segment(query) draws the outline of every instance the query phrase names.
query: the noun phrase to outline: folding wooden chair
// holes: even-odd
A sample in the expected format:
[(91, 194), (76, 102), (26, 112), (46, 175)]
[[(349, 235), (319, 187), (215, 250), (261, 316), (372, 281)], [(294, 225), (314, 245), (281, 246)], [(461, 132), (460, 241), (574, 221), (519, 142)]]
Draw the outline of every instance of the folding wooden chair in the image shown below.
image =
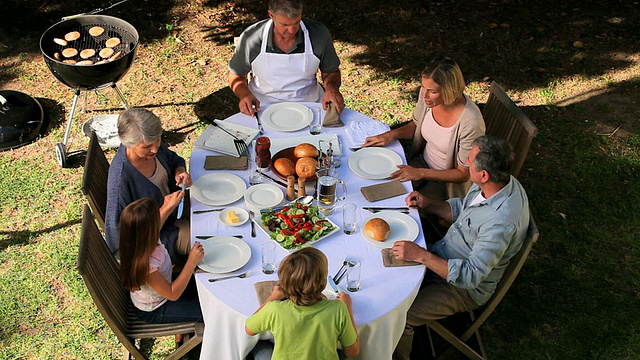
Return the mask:
[(514, 149), (515, 157), (512, 170), (512, 174), (517, 177), (527, 156), (531, 144), (533, 139), (538, 133), (538, 129), (497, 83), (493, 81), (490, 87), (490, 95), (482, 111), (486, 127), (486, 134), (502, 138), (508, 141)]
[[(471, 320), (469, 325), (463, 330), (461, 335), (457, 336), (449, 329), (442, 324), (442, 321), (434, 320), (427, 322), (427, 330), (432, 329), (452, 345), (452, 346), (437, 359), (446, 358), (453, 354), (457, 349), (471, 359), (486, 359), (486, 354), (479, 333), (479, 329), (494, 310), (510, 288), (526, 260), (534, 242), (538, 241), (539, 235), (537, 227), (531, 215), (527, 234), (521, 248), (511, 260), (504, 273), (493, 295), (485, 305), (476, 310), (468, 312)], [(469, 345), (469, 341), (474, 334), (480, 351), (475, 350)]]
[(99, 223), (104, 231), (104, 227), (107, 201), (107, 183), (109, 168), (109, 163), (100, 145), (96, 134), (92, 130), (86, 157), (82, 186), (81, 190), (88, 200), (89, 204)]
[[(178, 359), (185, 355), (196, 346), (201, 343), (204, 330), (204, 322), (189, 322), (162, 324), (148, 324), (138, 319), (134, 314), (129, 292), (121, 284), (119, 272), (119, 265), (112, 255), (97, 226), (92, 216), (91, 210), (85, 204), (77, 267), (100, 313), (125, 348), (125, 359), (130, 359), (132, 354), (136, 359), (147, 359), (136, 345), (135, 339), (152, 338), (184, 334), (182, 344), (171, 354), (165, 359)], [(195, 336), (189, 338), (189, 334), (195, 334)]]

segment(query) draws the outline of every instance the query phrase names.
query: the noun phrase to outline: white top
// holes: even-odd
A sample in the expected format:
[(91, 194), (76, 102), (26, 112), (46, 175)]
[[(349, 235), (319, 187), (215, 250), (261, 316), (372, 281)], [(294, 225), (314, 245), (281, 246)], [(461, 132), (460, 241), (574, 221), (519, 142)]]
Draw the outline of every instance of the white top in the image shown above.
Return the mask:
[(427, 111), (423, 120), (421, 130), (423, 138), (426, 139), (426, 144), (423, 153), (425, 161), (430, 168), (436, 170), (443, 170), (447, 169), (447, 153), (452, 132), (454, 127), (444, 127), (437, 123), (433, 117), (433, 111)]
[[(130, 293), (133, 304), (140, 310), (150, 312), (162, 306), (167, 300), (149, 285), (146, 284), (141, 286), (140, 290)], [(159, 241), (157, 246), (152, 253), (149, 265), (149, 274), (159, 270), (163, 277), (171, 284), (172, 264), (169, 255), (163, 244)]]

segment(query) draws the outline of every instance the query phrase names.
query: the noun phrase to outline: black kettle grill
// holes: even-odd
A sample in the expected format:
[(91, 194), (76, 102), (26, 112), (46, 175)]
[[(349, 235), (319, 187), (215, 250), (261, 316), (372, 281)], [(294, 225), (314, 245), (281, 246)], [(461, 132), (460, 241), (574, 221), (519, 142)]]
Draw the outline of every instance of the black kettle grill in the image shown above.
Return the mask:
[[(126, 73), (132, 65), (139, 40), (138, 32), (133, 26), (121, 19), (104, 15), (79, 15), (58, 22), (45, 31), (40, 40), (40, 48), (46, 64), (55, 77), (64, 84), (75, 89), (75, 93), (71, 110), (69, 114), (63, 141), (55, 146), (56, 157), (61, 167), (67, 167), (67, 155), (66, 146), (80, 91), (100, 90), (109, 87), (114, 89), (125, 109), (129, 108), (127, 103), (116, 84)], [(95, 49), (97, 54), (90, 59), (96, 64), (88, 65), (81, 65), (65, 63), (59, 55), (65, 47), (72, 46), (79, 52), (84, 49)], [(99, 50), (105, 47), (105, 40), (116, 37), (121, 40), (120, 44), (113, 48), (115, 54), (120, 52), (121, 56), (103, 63), (98, 63), (101, 59), (98, 54)], [(76, 31), (80, 33), (80, 38), (71, 42), (67, 46), (63, 46), (54, 42), (54, 38), (63, 38), (66, 33)], [(96, 37), (89, 34), (88, 30), (96, 25), (105, 29), (104, 33)], [(79, 58), (70, 58), (70, 60), (83, 60)]]

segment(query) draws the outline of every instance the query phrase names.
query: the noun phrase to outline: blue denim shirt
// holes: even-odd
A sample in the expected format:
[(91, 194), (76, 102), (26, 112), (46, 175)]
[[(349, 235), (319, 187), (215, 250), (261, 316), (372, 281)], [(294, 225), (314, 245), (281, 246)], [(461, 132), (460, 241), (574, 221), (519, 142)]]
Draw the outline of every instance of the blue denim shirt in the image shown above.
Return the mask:
[(444, 237), (428, 249), (448, 261), (448, 275), (446, 280), (455, 286), (466, 289), (474, 301), (479, 305), (485, 304), (492, 295), (510, 260), (519, 250), (525, 237), (529, 223), (529, 211), (527, 195), (521, 184), (512, 176), (509, 182), (498, 192), (489, 198), (475, 205), (469, 205), (481, 190), (476, 184), (472, 186), (463, 200), (456, 198), (448, 200), (452, 210), (453, 223)]

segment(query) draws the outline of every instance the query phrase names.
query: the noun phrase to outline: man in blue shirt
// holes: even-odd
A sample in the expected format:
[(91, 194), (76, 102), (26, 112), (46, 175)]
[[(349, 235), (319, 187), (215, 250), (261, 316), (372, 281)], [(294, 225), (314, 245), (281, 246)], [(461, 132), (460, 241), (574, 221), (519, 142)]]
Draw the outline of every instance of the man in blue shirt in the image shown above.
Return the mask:
[(429, 199), (414, 191), (406, 198), (407, 206), (420, 207), (445, 219), (452, 223), (445, 236), (427, 249), (408, 241), (398, 241), (393, 245), (392, 252), (397, 259), (421, 262), (428, 268), (422, 287), (407, 314), (405, 331), (394, 353), (393, 359), (409, 359), (413, 334), (413, 327), (425, 324), (427, 320), (441, 319), (452, 314), (475, 309), (486, 303), (494, 292), (510, 260), (520, 249), (529, 225), (529, 215), (528, 198), (521, 184), (510, 173), (514, 155), (510, 146), (505, 140), (483, 135), (475, 140), (467, 162), (473, 184), (464, 199), (455, 198), (444, 201)]

